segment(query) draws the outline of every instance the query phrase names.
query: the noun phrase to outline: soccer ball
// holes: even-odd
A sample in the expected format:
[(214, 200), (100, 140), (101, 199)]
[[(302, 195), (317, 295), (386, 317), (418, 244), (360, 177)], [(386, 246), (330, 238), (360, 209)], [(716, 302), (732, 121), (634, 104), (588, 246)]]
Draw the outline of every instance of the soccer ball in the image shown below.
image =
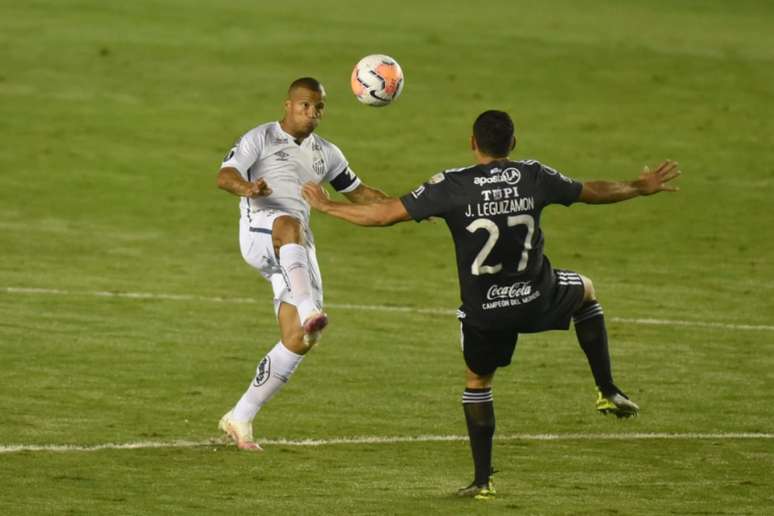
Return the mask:
[(358, 101), (369, 106), (379, 107), (388, 105), (401, 94), (404, 82), (402, 69), (396, 60), (386, 55), (373, 54), (362, 58), (353, 69), (351, 77), (351, 88)]

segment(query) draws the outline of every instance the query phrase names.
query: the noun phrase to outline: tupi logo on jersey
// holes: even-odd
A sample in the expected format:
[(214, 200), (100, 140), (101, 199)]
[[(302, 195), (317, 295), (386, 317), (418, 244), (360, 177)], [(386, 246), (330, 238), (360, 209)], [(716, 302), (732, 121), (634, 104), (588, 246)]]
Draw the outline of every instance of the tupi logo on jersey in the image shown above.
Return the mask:
[(498, 299), (513, 299), (518, 297), (527, 296), (531, 293), (531, 286), (530, 282), (516, 282), (511, 285), (500, 286), (496, 284), (493, 285), (488, 289), (486, 297), (490, 301)]
[(478, 177), (474, 178), (474, 183), (478, 186), (482, 186), (490, 184), (503, 183), (510, 185), (515, 185), (521, 180), (521, 172), (516, 168), (510, 167), (503, 170), (494, 167), (489, 173), (493, 174), (489, 177)]

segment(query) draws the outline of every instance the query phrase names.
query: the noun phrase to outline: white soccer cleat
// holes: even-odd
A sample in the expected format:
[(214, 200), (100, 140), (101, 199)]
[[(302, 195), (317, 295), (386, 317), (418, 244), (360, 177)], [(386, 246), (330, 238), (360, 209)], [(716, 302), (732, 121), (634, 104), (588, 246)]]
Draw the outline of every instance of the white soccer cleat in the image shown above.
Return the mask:
[(218, 426), (220, 430), (227, 434), (236, 444), (239, 449), (258, 452), (263, 450), (258, 444), (253, 441), (252, 430), (252, 426), (251, 422), (240, 422), (232, 419), (232, 412), (230, 409), (221, 419)]

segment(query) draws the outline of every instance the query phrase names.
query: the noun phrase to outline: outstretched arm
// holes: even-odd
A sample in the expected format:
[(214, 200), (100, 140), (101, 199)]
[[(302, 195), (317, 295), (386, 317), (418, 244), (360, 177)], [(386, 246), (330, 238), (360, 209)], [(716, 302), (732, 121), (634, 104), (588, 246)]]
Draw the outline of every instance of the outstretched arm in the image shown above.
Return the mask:
[(330, 200), (327, 193), (320, 185), (311, 182), (305, 184), (303, 188), (303, 196), (312, 207), (317, 210), (358, 225), (367, 226), (386, 226), (411, 219), (402, 202), (396, 198), (385, 197), (365, 203), (356, 204), (335, 202)]
[(361, 204), (387, 199), (388, 197), (384, 192), (380, 190), (361, 183), (357, 188), (350, 192), (344, 193), (342, 194), (351, 202)]
[(653, 171), (646, 166), (638, 179), (631, 181), (594, 181), (584, 182), (578, 201), (590, 204), (601, 204), (621, 202), (635, 197), (651, 195), (662, 191), (669, 192), (679, 191), (678, 187), (670, 185), (669, 182), (678, 177), (681, 173), (676, 162), (668, 160), (663, 162)]
[(263, 179), (259, 179), (254, 182), (250, 182), (243, 179), (239, 172), (234, 167), (222, 167), (218, 173), (217, 178), (217, 186), (222, 189), (238, 196), (245, 197), (258, 197), (271, 195), (272, 191)]

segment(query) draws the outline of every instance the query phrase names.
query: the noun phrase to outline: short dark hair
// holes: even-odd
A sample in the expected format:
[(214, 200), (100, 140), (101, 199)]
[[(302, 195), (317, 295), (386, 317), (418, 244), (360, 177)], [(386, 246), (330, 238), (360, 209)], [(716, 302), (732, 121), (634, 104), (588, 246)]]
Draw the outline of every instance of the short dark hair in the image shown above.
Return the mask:
[(288, 95), (295, 89), (299, 88), (303, 88), (323, 94), (324, 90), (322, 84), (317, 80), (311, 77), (303, 77), (298, 79), (297, 79), (291, 83), (288, 89)]
[(494, 110), (488, 110), (479, 115), (475, 121), (473, 127), (473, 133), (478, 149), (485, 154), (492, 157), (504, 157), (508, 155), (512, 149), (514, 134), (514, 125), (512, 120), (506, 112)]

